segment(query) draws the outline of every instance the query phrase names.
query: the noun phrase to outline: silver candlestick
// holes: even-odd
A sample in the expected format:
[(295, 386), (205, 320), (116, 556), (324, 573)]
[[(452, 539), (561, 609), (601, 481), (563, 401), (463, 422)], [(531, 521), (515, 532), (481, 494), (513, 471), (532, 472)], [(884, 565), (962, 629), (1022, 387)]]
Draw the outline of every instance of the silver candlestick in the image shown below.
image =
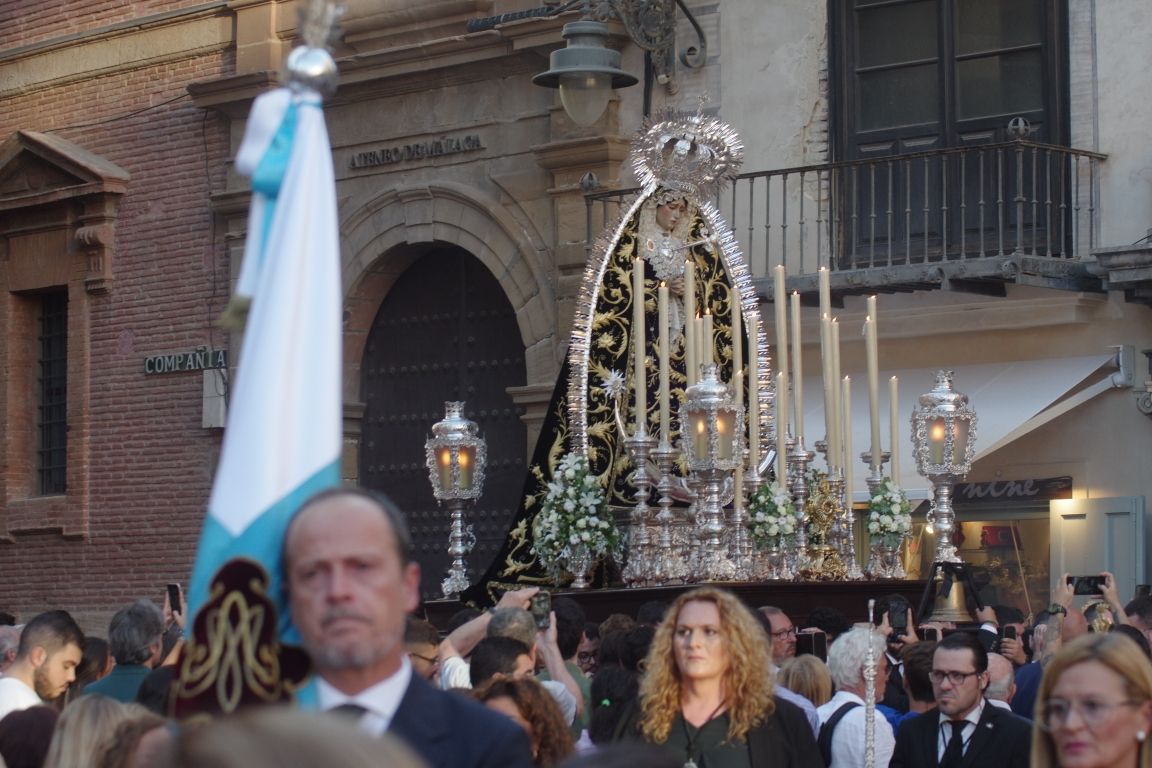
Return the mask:
[(680, 453), (664, 440), (663, 439), (653, 453), (660, 475), (657, 488), (660, 510), (656, 516), (658, 535), (656, 565), (652, 579), (658, 584), (682, 581), (687, 574), (687, 560), (676, 551), (674, 543), (674, 529), (676, 521), (673, 506), (674, 501), (671, 494), (675, 486), (672, 473), (675, 458)]
[(808, 567), (809, 561), (807, 550), (808, 546), (806, 505), (808, 496), (807, 482), (808, 466), (816, 455), (804, 448), (803, 435), (796, 437), (788, 455), (789, 473), (792, 493), (798, 516), (797, 557), (796, 572)]
[(625, 445), (635, 467), (632, 482), (636, 489), (634, 496), (636, 502), (631, 513), (628, 539), (629, 543), (628, 561), (623, 572), (623, 579), (630, 584), (645, 584), (651, 579), (654, 569), (651, 538), (649, 529), (650, 508), (648, 502), (651, 490), (652, 480), (648, 470), (648, 457), (656, 446), (656, 439), (648, 435), (641, 424), (634, 434), (625, 439)]

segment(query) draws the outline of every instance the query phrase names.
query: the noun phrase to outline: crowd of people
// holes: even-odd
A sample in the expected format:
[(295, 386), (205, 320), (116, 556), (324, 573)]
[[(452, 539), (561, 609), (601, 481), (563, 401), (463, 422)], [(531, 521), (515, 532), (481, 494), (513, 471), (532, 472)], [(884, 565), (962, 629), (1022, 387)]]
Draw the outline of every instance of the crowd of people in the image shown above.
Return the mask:
[(1112, 574), (1105, 574), (1100, 602), (1081, 611), (1065, 578), (1056, 583), (1053, 604), (1030, 621), (1011, 606), (984, 607), (970, 628), (919, 621), (901, 600), (880, 598), (871, 622), (853, 624), (837, 610), (813, 607), (799, 628), (785, 611), (771, 606), (749, 607), (725, 589), (707, 586), (685, 590), (672, 603), (645, 603), (634, 616), (617, 614), (592, 624), (575, 600), (556, 596), (545, 611), (535, 586), (508, 592), (488, 611), (464, 610), (442, 628), (418, 617), (420, 574), (400, 512), (389, 501), (354, 489), (320, 493), (300, 509), (285, 535), (285, 575), (294, 624), (313, 662), (314, 681), (297, 693), (297, 707), (256, 707), (228, 717), (176, 721), (169, 717), (169, 693), (184, 622), (181, 612), (140, 599), (113, 615), (106, 640), (86, 635), (65, 611), (50, 611), (0, 627), (0, 755), (7, 768), (266, 766), (524, 767), (639, 766), (752, 767), (963, 766), (1152, 768), (1152, 653), (1152, 597), (1121, 603)]

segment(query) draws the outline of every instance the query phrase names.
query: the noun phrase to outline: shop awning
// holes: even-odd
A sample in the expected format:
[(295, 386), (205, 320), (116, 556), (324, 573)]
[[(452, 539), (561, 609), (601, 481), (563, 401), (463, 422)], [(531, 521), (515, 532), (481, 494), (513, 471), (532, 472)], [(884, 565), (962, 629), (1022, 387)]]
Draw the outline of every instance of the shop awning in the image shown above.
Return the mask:
[[(1083, 357), (1022, 361), (1009, 363), (953, 366), (955, 389), (967, 395), (977, 415), (977, 461), (1113, 387), (1114, 354)], [(936, 368), (881, 370), (880, 418), (883, 450), (889, 449), (889, 411), (887, 383), (890, 375), (899, 377), (898, 427), (899, 431), (900, 485), (907, 490), (910, 498), (928, 498), (928, 481), (916, 472), (912, 451), (910, 418), (920, 395), (934, 388)], [(857, 456), (868, 449), (870, 430), (866, 373), (859, 371), (842, 371), (852, 378), (853, 453)], [(824, 420), (821, 378), (804, 376), (806, 445), (811, 451), (815, 441), (824, 438)], [(854, 499), (864, 501), (867, 497), (867, 467), (857, 459), (854, 468)], [(823, 467), (823, 459), (817, 458), (816, 464)]]

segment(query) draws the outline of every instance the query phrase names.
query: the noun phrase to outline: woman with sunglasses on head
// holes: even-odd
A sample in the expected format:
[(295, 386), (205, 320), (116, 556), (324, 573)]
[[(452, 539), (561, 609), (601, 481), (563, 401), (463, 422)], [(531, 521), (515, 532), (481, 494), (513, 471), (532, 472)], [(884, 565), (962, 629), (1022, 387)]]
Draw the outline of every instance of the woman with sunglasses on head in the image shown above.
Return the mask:
[(1118, 633), (1085, 635), (1069, 643), (1057, 653), (1046, 668), (1036, 703), (1036, 726), (1033, 731), (1032, 768), (1152, 768), (1152, 750), (1147, 743), (1152, 727), (1152, 665), (1132, 640)]
[(704, 586), (682, 594), (673, 604), (658, 627), (645, 663), (645, 674), (641, 682), (639, 703), (623, 720), (617, 736), (638, 736), (651, 743), (665, 746), (683, 760), (685, 767), (750, 768), (759, 766), (816, 768), (823, 765), (811, 728), (800, 708), (774, 696), (768, 645), (759, 622), (735, 596), (723, 590)]

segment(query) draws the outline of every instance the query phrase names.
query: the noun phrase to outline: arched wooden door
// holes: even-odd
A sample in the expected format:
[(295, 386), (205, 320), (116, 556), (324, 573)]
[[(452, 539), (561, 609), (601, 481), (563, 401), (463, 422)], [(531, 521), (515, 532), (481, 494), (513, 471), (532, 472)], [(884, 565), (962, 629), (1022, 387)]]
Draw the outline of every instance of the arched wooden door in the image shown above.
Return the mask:
[(483, 495), (470, 514), (478, 544), (468, 558), (472, 578), (484, 571), (502, 541), (510, 523), (524, 481), (526, 429), (506, 387), (524, 385), (526, 361), (515, 314), (500, 285), (483, 264), (463, 248), (438, 244), (406, 269), (385, 298), (370, 329), (362, 364), (362, 391), (366, 408), (363, 420), (359, 461), (362, 485), (386, 493), (406, 512), (423, 576), (421, 588), (425, 600), (441, 597), (441, 583), (447, 568), (448, 514), (434, 499), (424, 461), (424, 445), (433, 423), (444, 417), (444, 401), (464, 400), (466, 416), (476, 422), (488, 446), (488, 470)]

